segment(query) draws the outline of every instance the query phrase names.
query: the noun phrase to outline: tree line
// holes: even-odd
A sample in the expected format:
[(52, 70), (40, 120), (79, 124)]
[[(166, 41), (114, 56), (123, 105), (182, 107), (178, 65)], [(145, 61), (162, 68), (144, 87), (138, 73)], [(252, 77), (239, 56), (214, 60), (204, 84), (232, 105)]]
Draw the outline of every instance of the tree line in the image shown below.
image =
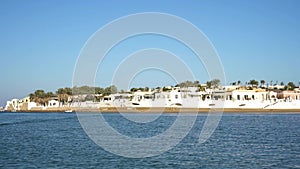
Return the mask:
[[(246, 86), (249, 85), (253, 87), (256, 86), (257, 88), (260, 82), (260, 88), (265, 88), (269, 86), (278, 86), (276, 85), (284, 86), (284, 90), (293, 90), (297, 87), (295, 83), (291, 81), (289, 82), (285, 85), (285, 83), (284, 82), (280, 82), (280, 84), (277, 80), (273, 85), (273, 80), (272, 80), (268, 83), (264, 80), (256, 81), (258, 80), (253, 79), (249, 81), (246, 81), (245, 84)], [(238, 82), (233, 82), (229, 84), (233, 85), (242, 85), (240, 80), (236, 81)], [(300, 86), (300, 80), (298, 83), (298, 86)]]
[(30, 100), (37, 103), (38, 104), (43, 106), (47, 105), (50, 100), (55, 99), (56, 99), (63, 105), (70, 101), (70, 96), (75, 95), (87, 95), (84, 100), (84, 101), (89, 100), (93, 100), (94, 98), (95, 97), (90, 95), (97, 95), (106, 96), (112, 94), (117, 93), (117, 87), (113, 85), (105, 88), (85, 86), (69, 88), (70, 87), (60, 88), (54, 93), (52, 92), (46, 92), (43, 90), (39, 89), (34, 92), (29, 94)]

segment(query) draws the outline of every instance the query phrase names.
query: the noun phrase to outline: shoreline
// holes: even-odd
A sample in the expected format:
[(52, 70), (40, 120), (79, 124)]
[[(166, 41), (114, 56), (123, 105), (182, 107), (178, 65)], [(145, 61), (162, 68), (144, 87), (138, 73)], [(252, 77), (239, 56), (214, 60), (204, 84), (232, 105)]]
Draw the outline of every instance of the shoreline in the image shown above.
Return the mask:
[(252, 113), (261, 113), (265, 114), (284, 113), (282, 114), (289, 113), (300, 114), (300, 108), (298, 109), (272, 109), (250, 108), (226, 108), (222, 109), (218, 108), (210, 108), (212, 109), (206, 108), (173, 108), (169, 107), (165, 108), (164, 107), (160, 108), (160, 107), (151, 108), (147, 107), (131, 108), (118, 107), (98, 108), (75, 108), (64, 107), (60, 108), (53, 108), (45, 110), (40, 109), (28, 110), (6, 111), (1, 112), (1, 113), (10, 112), (14, 113), (23, 112), (34, 113), (38, 112), (43, 113), (52, 113), (50, 112), (57, 113), (69, 113), (65, 111), (68, 111), (73, 110), (70, 112), (77, 113), (75, 112), (82, 113), (142, 113), (176, 113), (180, 113), (178, 112), (187, 113), (221, 113), (219, 112), (228, 113), (243, 113), (247, 114)]

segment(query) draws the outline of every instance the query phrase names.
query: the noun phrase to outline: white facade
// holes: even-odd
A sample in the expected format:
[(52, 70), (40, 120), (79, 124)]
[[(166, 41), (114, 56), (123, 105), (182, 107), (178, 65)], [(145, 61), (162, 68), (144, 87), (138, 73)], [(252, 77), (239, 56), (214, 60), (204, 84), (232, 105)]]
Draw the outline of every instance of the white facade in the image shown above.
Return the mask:
[(8, 110), (11, 106), (13, 110), (19, 110), (20, 104), (19, 106), (20, 100), (18, 99), (12, 99), (11, 101), (7, 101), (5, 108), (5, 110)]
[(122, 94), (116, 93), (118, 94), (112, 94), (108, 96), (104, 96), (104, 97), (100, 99), (99, 107), (128, 107), (128, 105), (130, 105), (129, 101), (132, 96), (132, 94)]
[(152, 103), (155, 99), (155, 97), (153, 93), (154, 92), (146, 92), (138, 91), (134, 93), (131, 101), (131, 106), (136, 107), (152, 107)]
[[(12, 99), (11, 101), (7, 101), (7, 103), (5, 107), (5, 110), (11, 109), (14, 110), (29, 109), (28, 108), (30, 102), (30, 98), (28, 97), (26, 97), (22, 99)], [(28, 107), (23, 107), (26, 106)], [(25, 105), (26, 104), (28, 105)]]
[(183, 105), (182, 101), (181, 92), (180, 88), (175, 88), (173, 89), (168, 93), (166, 102), (166, 106), (169, 107), (181, 107)]
[(51, 100), (49, 101), (48, 102), (48, 106), (47, 107), (51, 108), (55, 108), (59, 107), (59, 101), (55, 100)]
[(277, 97), (277, 93), (272, 91), (270, 92), (259, 90), (233, 90), (235, 91), (227, 92), (226, 95), (226, 100), (239, 101), (258, 101), (275, 100), (276, 102)]
[(29, 102), (28, 105), (28, 110), (32, 110), (30, 109), (37, 107), (43, 107), (41, 106), (37, 106), (37, 103), (33, 102)]

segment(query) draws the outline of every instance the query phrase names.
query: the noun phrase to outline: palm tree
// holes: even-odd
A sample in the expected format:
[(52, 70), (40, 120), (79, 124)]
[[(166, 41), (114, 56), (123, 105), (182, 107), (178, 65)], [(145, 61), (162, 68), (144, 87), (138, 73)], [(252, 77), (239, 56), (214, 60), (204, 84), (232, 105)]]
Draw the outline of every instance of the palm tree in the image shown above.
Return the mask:
[(38, 103), (37, 102), (37, 98), (35, 94), (34, 93), (30, 93), (29, 96), (30, 97), (30, 101)]
[(208, 88), (210, 89), (212, 86), (212, 82), (211, 81), (207, 81), (206, 83)]
[(194, 86), (196, 87), (200, 85), (200, 81), (196, 80), (198, 81), (194, 81)]
[(220, 85), (221, 81), (218, 79), (213, 79), (211, 82), (212, 87), (214, 88), (218, 88)]
[(252, 85), (252, 88), (255, 84), (257, 86), (258, 85), (258, 81), (257, 81), (253, 79), (254, 80), (250, 80), (250, 82), (248, 84)]
[(103, 94), (104, 90), (104, 89), (99, 87), (95, 87), (95, 94)]
[(59, 103), (63, 105), (65, 105), (65, 103), (67, 103), (69, 98), (72, 94), (72, 89), (70, 88), (59, 88), (56, 92), (56, 93), (58, 97)]
[(50, 98), (46, 96), (48, 95), (43, 91), (45, 90), (37, 90), (33, 93), (29, 94), (30, 100), (38, 104), (39, 105), (44, 106), (48, 103), (49, 99)]
[(264, 86), (265, 84), (265, 80), (260, 80), (261, 86)]
[(138, 91), (138, 88), (131, 88), (130, 90), (131, 92), (135, 92)]
[(204, 91), (205, 91), (205, 87), (204, 87), (200, 85), (199, 84), (197, 92)]
[(294, 90), (295, 86), (296, 87), (294, 83), (293, 82), (289, 82), (287, 85), (288, 90)]

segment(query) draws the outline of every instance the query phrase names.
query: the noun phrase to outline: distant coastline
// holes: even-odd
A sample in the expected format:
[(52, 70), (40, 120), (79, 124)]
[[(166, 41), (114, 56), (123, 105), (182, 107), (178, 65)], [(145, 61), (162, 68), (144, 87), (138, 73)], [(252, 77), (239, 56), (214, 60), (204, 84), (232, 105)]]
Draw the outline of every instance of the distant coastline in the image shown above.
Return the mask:
[[(271, 109), (247, 108), (228, 108), (220, 109), (198, 108), (168, 108), (160, 107), (162, 108), (157, 107), (153, 108), (147, 107), (132, 108), (114, 107), (111, 107), (107, 108), (71, 108), (73, 109), (67, 108), (54, 108), (45, 110), (39, 109), (29, 110), (23, 111), (25, 110), (12, 111), (18, 113), (20, 112), (33, 113), (39, 112), (44, 113), (57, 113), (59, 112), (64, 113), (69, 110), (72, 110), (73, 113), (141, 113), (139, 114), (148, 113), (180, 113), (178, 112), (185, 113), (213, 113), (217, 112), (230, 113), (262, 113), (267, 114), (280, 113), (284, 114), (287, 113), (291, 113), (300, 114), (300, 108), (298, 109)], [(11, 111), (2, 111), (5, 112), (13, 112)]]
[(61, 88), (57, 90), (55, 94), (51, 92), (45, 92), (42, 90), (37, 90), (26, 98), (20, 99), (13, 99), (7, 103), (4, 109), (2, 107), (1, 111), (22, 112), (127, 112), (131, 113), (134, 112), (138, 113), (149, 112), (153, 113), (158, 112), (168, 112), (172, 113), (183, 112), (194, 112), (205, 113), (218, 111), (227, 112), (259, 112), (263, 113), (282, 112), (300, 112), (300, 87), (291, 82), (286, 85), (282, 83), (273, 85), (265, 84), (264, 80), (260, 81), (260, 87), (258, 81), (251, 80), (242, 86), (240, 81), (232, 83), (228, 86), (224, 86), (220, 85), (220, 80), (215, 79), (200, 85), (199, 81), (188, 81), (180, 83), (174, 86), (169, 86), (159, 87), (151, 89), (147, 87), (141, 88), (133, 88), (128, 91), (118, 91), (116, 86), (113, 85), (106, 88), (84, 86), (69, 88)]

